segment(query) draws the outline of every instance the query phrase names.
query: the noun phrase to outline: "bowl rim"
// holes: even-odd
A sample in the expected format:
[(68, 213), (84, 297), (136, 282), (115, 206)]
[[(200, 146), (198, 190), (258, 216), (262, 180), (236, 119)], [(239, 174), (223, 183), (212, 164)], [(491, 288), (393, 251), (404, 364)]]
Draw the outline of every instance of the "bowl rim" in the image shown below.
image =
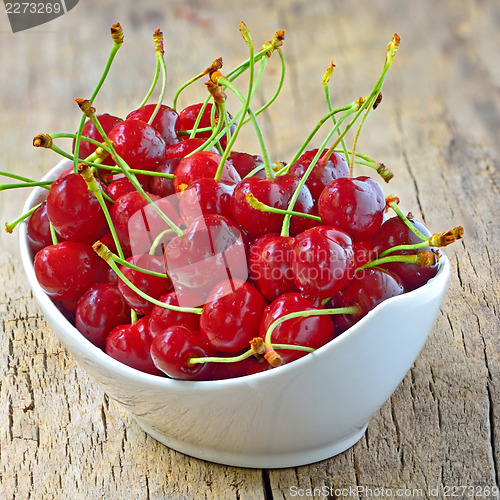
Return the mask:
[[(404, 301), (412, 301), (415, 296), (426, 293), (432, 287), (438, 288), (446, 287), (451, 267), (449, 259), (442, 250), (437, 274), (421, 287), (401, 295), (387, 299), (377, 306), (353, 326), (317, 350), (290, 363), (280, 366), (278, 370), (274, 369), (234, 378), (204, 381), (179, 380), (141, 372), (112, 358), (82, 335), (63, 314), (38, 283), (34, 270), (33, 259), (34, 255), (27, 238), (27, 220), (19, 225), (19, 240), (21, 259), (25, 273), (34, 296), (44, 314), (50, 317), (55, 322), (60, 324), (65, 332), (64, 339), (55, 331), (57, 338), (71, 354), (72, 349), (67, 346), (67, 341), (85, 355), (94, 360), (97, 365), (104, 366), (118, 377), (154, 388), (184, 391), (189, 390), (205, 391), (222, 390), (232, 387), (250, 385), (261, 382), (266, 383), (276, 377), (281, 377), (292, 371), (301, 371), (302, 367), (315, 362), (316, 357), (327, 351), (336, 349), (340, 345), (351, 340), (367, 323), (387, 308)], [(47, 190), (41, 187), (35, 187), (24, 204), (23, 214), (46, 197)], [(42, 177), (42, 181), (54, 179), (73, 164), (71, 160), (63, 159)]]

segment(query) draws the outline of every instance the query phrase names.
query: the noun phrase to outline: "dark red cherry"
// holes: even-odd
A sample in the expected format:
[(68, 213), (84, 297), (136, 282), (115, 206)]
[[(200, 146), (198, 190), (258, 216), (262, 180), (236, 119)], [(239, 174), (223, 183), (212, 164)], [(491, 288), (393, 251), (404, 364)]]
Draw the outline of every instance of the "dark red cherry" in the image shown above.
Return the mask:
[(249, 341), (258, 336), (260, 320), (267, 303), (258, 290), (247, 282), (239, 280), (225, 280), (214, 287), (208, 297), (200, 318), (200, 326), (202, 335), (213, 348), (222, 352), (235, 353), (250, 348)]
[[(204, 139), (196, 138), (185, 139), (180, 142), (176, 144), (171, 145), (167, 145), (166, 150), (166, 159), (179, 158), (183, 158), (194, 151), (200, 147), (205, 143)], [(217, 153), (217, 149), (213, 148), (209, 151)]]
[(39, 251), (35, 256), (34, 263), (35, 274), (40, 285), (51, 298), (58, 300), (76, 300), (94, 283), (101, 280), (103, 269), (107, 267), (105, 263), (94, 251), (90, 245), (83, 243), (65, 241), (57, 244), (48, 246)]
[(126, 176), (112, 181), (107, 187), (107, 192), (111, 198), (115, 201), (123, 195), (136, 190), (136, 189)]
[(296, 237), (293, 246), (292, 268), (296, 285), (304, 294), (324, 298), (331, 297), (344, 288), (353, 277), (355, 266), (354, 253), (350, 236), (342, 230), (328, 226), (317, 226), (302, 233)]
[[(180, 118), (177, 112), (172, 108), (163, 104), (159, 108), (159, 109), (151, 125), (160, 135), (167, 145), (179, 143), (178, 133), (181, 125)], [(140, 108), (131, 112), (126, 118), (128, 120), (139, 120), (148, 123), (153, 113), (156, 108), (156, 104), (148, 104)]]
[(291, 237), (284, 237), (274, 233), (270, 233), (260, 237), (250, 246), (248, 263), (249, 273), (249, 278), (267, 300), (271, 301), (285, 293), (294, 292), (298, 291), (291, 266), (294, 239)]
[[(206, 151), (200, 151), (182, 159), (175, 170), (174, 175), (174, 187), (177, 192), (182, 192), (194, 181), (204, 178), (214, 178), (217, 172), (222, 156), (217, 153)], [(226, 162), (222, 174), (221, 180), (231, 183), (239, 183), (240, 177), (236, 170), (230, 163)]]
[(114, 126), (108, 135), (113, 144), (117, 154), (125, 161), (130, 168), (142, 170), (153, 170), (159, 166), (165, 158), (166, 147), (165, 142), (158, 132), (151, 126), (140, 120), (133, 119), (126, 120)]
[[(306, 185), (309, 189), (315, 203), (317, 203), (322, 192), (325, 186), (335, 179), (349, 176), (349, 167), (344, 157), (339, 154), (334, 152), (330, 156), (326, 162), (320, 158), (313, 168), (306, 181)], [(299, 178), (302, 178), (319, 149), (313, 149), (302, 154), (297, 161), (290, 166), (289, 173)], [(323, 155), (328, 151), (325, 149)]]
[(364, 240), (372, 238), (380, 227), (383, 221), (385, 206), (385, 197), (381, 187), (374, 179), (365, 176), (355, 178), (349, 177), (339, 178), (329, 183), (322, 192), (318, 202), (318, 212), (324, 224), (338, 227), (346, 231), (356, 240)]
[[(284, 219), (283, 215), (258, 210), (249, 205), (246, 197), (249, 192), (259, 201), (274, 208), (286, 209), (299, 183), (298, 179), (291, 175), (281, 175), (274, 179), (254, 177), (245, 178), (236, 186), (233, 196), (232, 206), (233, 218), (251, 237), (256, 238), (266, 233), (280, 233)], [(294, 211), (310, 214), (314, 214), (313, 200), (308, 188), (304, 186), (300, 192), (294, 207)], [(291, 219), (290, 232), (292, 236), (297, 234), (317, 223), (294, 215)]]
[[(258, 155), (252, 155), (248, 153), (242, 152), (231, 152), (228, 158), (228, 160), (234, 167), (242, 179), (252, 172), (256, 168), (264, 164), (262, 157)], [(266, 171), (263, 169), (264, 173)]]
[(91, 342), (99, 348), (104, 349), (107, 336), (115, 326), (126, 324), (130, 322), (131, 314), (130, 307), (127, 305), (115, 284), (105, 283), (98, 283), (91, 286), (82, 296), (78, 302), (75, 315), (75, 327)]
[(65, 240), (92, 244), (108, 232), (109, 228), (103, 211), (96, 197), (88, 188), (80, 174), (72, 173), (53, 182), (50, 188), (47, 199), (47, 214), (54, 228)]
[(152, 342), (150, 352), (156, 367), (171, 378), (185, 380), (205, 380), (210, 379), (210, 363), (188, 364), (189, 359), (213, 356), (216, 354), (214, 350), (208, 346), (206, 342), (200, 337), (199, 333), (183, 325), (176, 325), (168, 328), (156, 335)]
[(52, 240), (50, 230), (50, 222), (47, 213), (46, 202), (43, 202), (33, 213), (30, 217), (27, 226), (27, 239), (32, 249), (35, 253), (43, 248), (52, 244)]
[(358, 241), (354, 241), (353, 243), (354, 257), (356, 265), (356, 268), (364, 265), (368, 262), (373, 259), (377, 256), (376, 250), (374, 248), (374, 244), (372, 240), (362, 240)]
[(204, 304), (209, 293), (216, 284), (231, 277), (246, 280), (247, 274), (246, 246), (240, 229), (234, 222), (223, 216), (215, 214), (208, 214), (194, 220), (181, 236), (171, 239), (165, 248), (164, 257), (168, 272), (172, 280), (181, 306), (194, 307)]
[[(177, 325), (183, 325), (188, 327), (193, 330), (199, 331), (200, 326), (200, 317), (198, 314), (186, 312), (177, 311), (156, 305), (154, 305), (150, 317), (149, 327), (152, 335), (155, 336), (162, 331), (169, 327)], [(160, 301), (167, 305), (180, 306), (176, 295), (173, 291), (159, 298)]]
[[(121, 265), (120, 269), (127, 279), (143, 292), (149, 296), (157, 300), (164, 295), (172, 290), (172, 284), (169, 278), (156, 276)], [(119, 290), (126, 302), (137, 314), (141, 315), (150, 314), (153, 308), (153, 303), (142, 297), (133, 290), (119, 277), (118, 282)], [(164, 274), (165, 270), (162, 258), (147, 254), (135, 255), (127, 259), (128, 262), (140, 268)]]
[[(112, 128), (117, 124), (123, 121), (121, 118), (111, 115), (106, 113), (107, 114), (97, 115), (96, 117), (99, 123), (102, 127), (105, 133), (108, 135)], [(90, 138), (102, 143), (104, 142), (104, 139), (90, 119), (85, 122), (82, 132), (82, 136)], [(83, 160), (92, 154), (97, 148), (97, 146), (82, 139), (80, 143), (79, 158)], [(111, 156), (108, 156), (103, 160), (103, 164), (108, 165), (114, 165), (115, 163)], [(72, 151), (74, 152), (75, 140), (73, 142), (73, 147)]]
[[(175, 194), (175, 190), (174, 186), (173, 179), (165, 177), (151, 176), (149, 187), (150, 191), (154, 194), (158, 196), (163, 197), (169, 196)], [(165, 174), (174, 174), (177, 167), (181, 160), (181, 158), (172, 158), (164, 161), (155, 171)]]
[(405, 288), (403, 282), (400, 277), (395, 274), (388, 272), (378, 268), (368, 268), (358, 271), (351, 282), (340, 292), (338, 297), (335, 302), (337, 307), (346, 307), (354, 305), (358, 306), (358, 311), (356, 314), (334, 315), (334, 321), (339, 331), (345, 331), (357, 322), (376, 306), (387, 299), (405, 293)]
[[(207, 371), (207, 377), (211, 380), (220, 380), (240, 377), (259, 373), (271, 369), (271, 365), (261, 356), (251, 356), (240, 361), (234, 362), (210, 362)], [(217, 356), (222, 357), (228, 356), (224, 353), (218, 353)]]
[[(316, 349), (335, 338), (336, 334), (334, 323), (330, 316), (325, 315), (300, 317), (287, 320), (275, 327), (271, 335), (271, 344), (284, 344), (299, 345)], [(287, 293), (274, 300), (264, 311), (260, 326), (260, 336), (265, 339), (267, 331), (274, 321), (288, 314), (303, 311), (307, 311), (321, 309), (319, 301), (298, 293)], [(275, 349), (282, 359), (282, 363), (288, 363), (306, 355), (306, 351), (282, 349)]]
[(199, 216), (209, 214), (217, 214), (222, 215), (230, 219), (232, 218), (232, 197), (236, 184), (223, 181), (217, 181), (212, 178), (203, 178), (195, 181), (190, 184), (187, 189), (182, 192), (179, 207), (182, 218), (189, 224)]
[(121, 325), (114, 328), (109, 334), (106, 339), (105, 346), (105, 351), (108, 355), (126, 365), (143, 372), (155, 375), (163, 375), (163, 372), (157, 369), (152, 360), (150, 352), (151, 344), (153, 340), (148, 327), (149, 317), (145, 316), (133, 324)]
[[(414, 232), (410, 230), (402, 220), (397, 215), (385, 221), (373, 238), (374, 248), (378, 254), (395, 246), (421, 243), (422, 241)], [(382, 265), (383, 268), (398, 275), (404, 282), (407, 291), (413, 290), (425, 284), (430, 279), (436, 275), (438, 268), (437, 258), (436, 263), (430, 266), (420, 267), (416, 264), (397, 262)], [(431, 236), (430, 231), (419, 221), (415, 219), (410, 214), (409, 221), (422, 233), (427, 236)], [(416, 253), (416, 250), (400, 250), (389, 255), (411, 255)], [(431, 249), (435, 252), (438, 252), (436, 248), (427, 247), (419, 250), (427, 250)]]

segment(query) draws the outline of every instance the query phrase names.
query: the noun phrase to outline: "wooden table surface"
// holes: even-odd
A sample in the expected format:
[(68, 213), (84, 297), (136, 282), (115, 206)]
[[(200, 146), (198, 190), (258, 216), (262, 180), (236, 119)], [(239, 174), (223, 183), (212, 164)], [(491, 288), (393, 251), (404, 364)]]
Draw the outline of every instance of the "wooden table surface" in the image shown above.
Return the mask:
[[(152, 79), (155, 62), (151, 35), (158, 26), (164, 31), (169, 78), (166, 102), (170, 104), (174, 88), (222, 55), (226, 71), (248, 56), (237, 27), (242, 19), (247, 23), (258, 46), (280, 29), (286, 29), (287, 80), (280, 98), (260, 120), (273, 160), (288, 160), (326, 109), (320, 78), (332, 59), (337, 66), (330, 85), (335, 105), (344, 104), (369, 93), (382, 68), (386, 46), (395, 31), (401, 36), (401, 46), (386, 82), (382, 105), (370, 115), (358, 145), (359, 150), (391, 167), (396, 176), (385, 191), (400, 196), (403, 211), (411, 211), (436, 233), (461, 223), (465, 228), (465, 238), (445, 251), (452, 261), (452, 274), (446, 298), (425, 348), (395, 393), (374, 416), (363, 439), (341, 455), (307, 466), (278, 470), (254, 470), (217, 465), (185, 456), (154, 441), (75, 364), (44, 320), (33, 299), (22, 270), (17, 248), (17, 234), (1, 236), (0, 265), (0, 499), (242, 499), (320, 498), (325, 486), (331, 498), (367, 498), (398, 493), (407, 498), (446, 498), (451, 493), (460, 498), (497, 498), (486, 490), (500, 484), (500, 460), (499, 251), (500, 55), (500, 4), (495, 0), (396, 0), (236, 1), (83, 0), (64, 17), (28, 31), (12, 34), (5, 14), (0, 7), (0, 168), (37, 179), (57, 161), (55, 153), (33, 149), (30, 141), (39, 132), (74, 131), (81, 116), (72, 98), (89, 96), (104, 66), (110, 46), (109, 27), (119, 20), (125, 29), (125, 42), (96, 104), (98, 111), (124, 115), (140, 103)], [(0, 194), (1, 218), (7, 222), (19, 216), (28, 190), (14, 190)], [(278, 75), (278, 58), (273, 58), (262, 90), (269, 96)], [(201, 83), (181, 96), (181, 107), (205, 96)], [(257, 144), (250, 129), (237, 144), (240, 149), (258, 153)]]

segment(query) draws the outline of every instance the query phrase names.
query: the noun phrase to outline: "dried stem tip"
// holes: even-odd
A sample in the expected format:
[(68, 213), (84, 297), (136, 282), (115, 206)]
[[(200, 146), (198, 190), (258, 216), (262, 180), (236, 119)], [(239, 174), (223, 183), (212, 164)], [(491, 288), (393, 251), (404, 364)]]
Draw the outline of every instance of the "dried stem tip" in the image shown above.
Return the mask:
[(387, 167), (382, 163), (378, 164), (377, 172), (382, 178), (387, 184), (394, 176), (393, 172)]
[(329, 65), (322, 78), (322, 83), (324, 87), (330, 80), (333, 74), (334, 69), (335, 67), (335, 65), (332, 60)]
[(440, 233), (433, 234), (429, 239), (429, 243), (431, 246), (442, 247), (449, 245), (462, 238), (464, 234), (464, 230), (462, 226), (458, 226), (448, 231)]
[(219, 71), (214, 71), (210, 73), (210, 78), (212, 82), (219, 85), (224, 83), (225, 80), (226, 82), (226, 77)]
[(373, 105), (373, 109), (375, 110), (379, 105), (382, 101), (382, 94), (380, 91)]
[(271, 56), (273, 51), (280, 48), (284, 44), (285, 36), (285, 30), (278, 30), (273, 37), (273, 39), (263, 44), (260, 51), (266, 50), (267, 48), (266, 56), (269, 57)]
[(215, 103), (217, 104), (221, 104), (225, 102), (226, 100), (226, 94), (222, 91), (222, 87), (218, 84), (214, 83), (212, 80), (208, 80), (205, 84), (207, 88), (207, 89), (212, 96)]
[(260, 337), (254, 337), (250, 342), (250, 346), (252, 350), (255, 354), (264, 354), (265, 352), (265, 345), (264, 340)]
[(100, 241), (96, 241), (92, 246), (93, 250), (97, 253), (98, 256), (107, 261), (112, 259), (112, 254), (108, 247)]
[(111, 30), (111, 36), (113, 40), (114, 43), (118, 45), (122, 44), (124, 40), (124, 33), (122, 28), (120, 24), (116, 23), (112, 25)]
[(75, 102), (77, 103), (81, 110), (86, 116), (90, 118), (91, 116), (95, 114), (96, 111), (94, 107), (92, 107), (91, 102), (90, 100), (79, 98), (75, 98)]
[(48, 134), (39, 134), (33, 138), (33, 146), (38, 148), (39, 147), (46, 148), (48, 149), (52, 147), (53, 142), (52, 137)]
[(213, 72), (217, 71), (223, 67), (223, 61), (222, 57), (218, 57), (220, 58), (215, 59), (212, 63), (204, 72), (204, 74), (210, 74)]
[(264, 357), (269, 363), (272, 367), (278, 367), (282, 363), (282, 359), (280, 355), (273, 349), (271, 347), (271, 349), (267, 351), (264, 355)]
[(164, 50), (164, 38), (163, 34), (159, 28), (154, 32), (153, 37), (156, 52), (162, 55), (164, 55), (165, 51)]
[(391, 208), (391, 204), (394, 203), (398, 204), (400, 203), (400, 199), (397, 196), (393, 195), (387, 195), (385, 199), (386, 203), (385, 212), (386, 212)]
[(424, 267), (434, 265), (437, 261), (437, 257), (436, 253), (431, 250), (421, 250), (417, 252), (416, 257), (416, 262), (414, 263), (420, 267)]

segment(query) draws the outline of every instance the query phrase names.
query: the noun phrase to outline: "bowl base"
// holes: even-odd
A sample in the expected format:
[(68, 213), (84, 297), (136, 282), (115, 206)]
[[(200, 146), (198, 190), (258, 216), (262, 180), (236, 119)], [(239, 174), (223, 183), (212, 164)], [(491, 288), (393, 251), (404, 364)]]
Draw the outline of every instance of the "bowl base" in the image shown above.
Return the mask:
[(317, 448), (294, 453), (280, 454), (265, 453), (261, 454), (245, 454), (244, 449), (240, 453), (228, 452), (200, 447), (165, 436), (138, 418), (134, 418), (139, 426), (150, 436), (171, 449), (196, 458), (224, 465), (248, 468), (266, 469), (296, 467), (322, 461), (344, 452), (360, 440), (366, 431), (367, 425), (341, 440), (336, 441)]

